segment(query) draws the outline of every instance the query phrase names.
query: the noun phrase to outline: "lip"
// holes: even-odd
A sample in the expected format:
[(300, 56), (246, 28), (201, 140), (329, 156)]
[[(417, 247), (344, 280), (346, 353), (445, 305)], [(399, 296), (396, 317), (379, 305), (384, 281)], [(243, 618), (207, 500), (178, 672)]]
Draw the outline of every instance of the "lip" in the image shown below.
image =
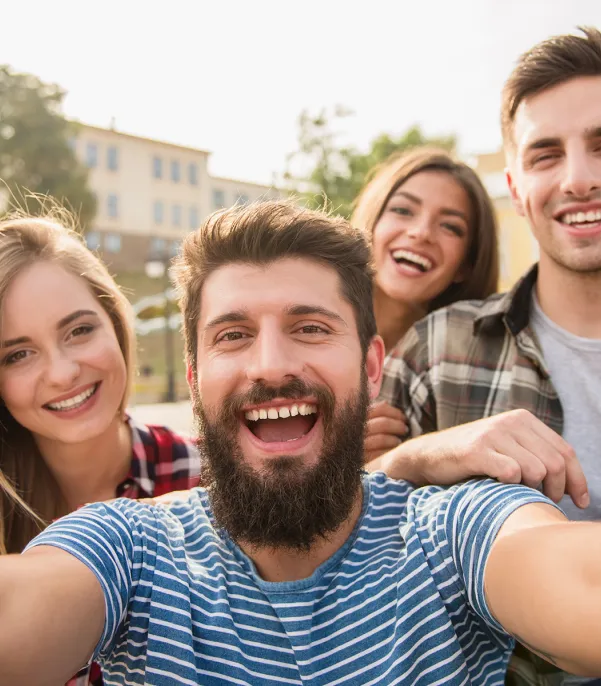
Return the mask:
[(83, 385), (65, 394), (56, 397), (46, 402), (44, 405), (45, 406), (68, 400), (82, 393), (99, 384), (101, 382), (97, 381), (87, 384)]
[(311, 429), (303, 436), (297, 439), (291, 441), (265, 442), (256, 437), (244, 422), (240, 422), (241, 428), (241, 438), (247, 439), (251, 446), (262, 453), (274, 455), (294, 455), (302, 452), (317, 438), (319, 433), (323, 434), (323, 425), (321, 416), (318, 416), (317, 420)]
[(316, 399), (311, 397), (292, 399), (286, 398), (277, 398), (268, 402), (244, 406), (241, 411), (243, 415), (246, 411), (255, 410), (274, 408), (296, 404), (309, 404), (316, 405), (318, 404)]

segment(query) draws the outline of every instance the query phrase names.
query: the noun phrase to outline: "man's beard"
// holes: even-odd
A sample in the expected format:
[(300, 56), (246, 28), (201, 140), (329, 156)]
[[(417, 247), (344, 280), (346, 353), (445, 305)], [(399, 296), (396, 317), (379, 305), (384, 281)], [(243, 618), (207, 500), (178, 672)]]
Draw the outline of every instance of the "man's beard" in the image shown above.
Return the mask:
[[(311, 386), (297, 378), (278, 388), (257, 384), (246, 394), (229, 396), (215, 422), (209, 420), (199, 398), (195, 399), (194, 406), (203, 455), (202, 481), (207, 487), (216, 524), (227, 531), (232, 538), (252, 546), (306, 550), (317, 540), (335, 532), (349, 516), (359, 492), (363, 462), (365, 425), (369, 401), (366, 376), (363, 372), (359, 389), (339, 410), (335, 410), (335, 399), (329, 390), (321, 386)], [(245, 462), (238, 441), (239, 424), (243, 406), (265, 403), (277, 398), (296, 400), (305, 397), (316, 397), (319, 416), (322, 422), (323, 448), (315, 466), (305, 467), (301, 456), (280, 456), (267, 459), (260, 473)]]

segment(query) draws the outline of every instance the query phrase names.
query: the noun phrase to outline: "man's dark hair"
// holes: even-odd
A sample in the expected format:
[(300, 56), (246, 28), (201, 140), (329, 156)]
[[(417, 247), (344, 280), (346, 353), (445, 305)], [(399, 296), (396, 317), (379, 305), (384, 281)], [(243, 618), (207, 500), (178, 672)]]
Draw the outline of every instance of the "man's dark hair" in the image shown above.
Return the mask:
[(504, 86), (502, 94), (501, 123), (504, 142), (506, 147), (513, 148), (513, 123), (518, 108), (522, 101), (527, 98), (577, 77), (601, 76), (601, 31), (591, 27), (578, 27), (584, 36), (568, 34), (552, 37), (541, 42), (522, 54)]
[(222, 266), (234, 263), (266, 265), (283, 258), (305, 258), (331, 267), (339, 274), (341, 293), (354, 310), (363, 355), (376, 332), (372, 295), (372, 279), (373, 273), (369, 246), (361, 231), (355, 229), (343, 218), (302, 208), (289, 201), (270, 201), (244, 206), (237, 206), (217, 212), (208, 217), (200, 228), (185, 239), (175, 267), (176, 278), (180, 293), (180, 305), (184, 319), (184, 332), (187, 356), (194, 368), (196, 363), (197, 334), (202, 288), (209, 275)]

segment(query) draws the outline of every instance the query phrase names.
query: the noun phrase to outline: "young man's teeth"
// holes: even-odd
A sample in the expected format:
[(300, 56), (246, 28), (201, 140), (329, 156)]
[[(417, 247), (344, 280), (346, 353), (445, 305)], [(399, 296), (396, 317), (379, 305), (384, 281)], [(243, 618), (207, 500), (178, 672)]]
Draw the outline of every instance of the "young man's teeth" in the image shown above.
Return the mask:
[(72, 409), (82, 404), (93, 395), (97, 387), (93, 385), (90, 389), (66, 400), (55, 403), (48, 404), (48, 407), (53, 410), (65, 410)]
[(562, 218), (562, 222), (568, 224), (574, 224), (588, 222), (594, 222), (601, 221), (601, 210), (591, 210), (587, 212), (579, 212), (569, 213), (565, 214)]
[(270, 419), (287, 418), (292, 416), (303, 415), (303, 416), (313, 414), (317, 412), (317, 405), (303, 403), (301, 404), (296, 404), (274, 408), (255, 410), (250, 410), (245, 413), (245, 418), (250, 421), (257, 421), (260, 419)]
[(403, 259), (408, 261), (419, 265), (423, 267), (425, 271), (429, 271), (432, 267), (432, 264), (430, 260), (420, 255), (418, 255), (410, 251), (402, 249), (398, 249), (392, 253), (393, 258), (397, 261)]

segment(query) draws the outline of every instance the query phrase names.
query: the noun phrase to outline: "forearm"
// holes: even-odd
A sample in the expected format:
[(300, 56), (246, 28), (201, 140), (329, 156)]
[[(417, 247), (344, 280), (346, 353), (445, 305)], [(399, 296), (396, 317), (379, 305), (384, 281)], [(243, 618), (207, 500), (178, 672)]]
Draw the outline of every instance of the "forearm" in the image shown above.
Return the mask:
[(510, 534), (495, 543), (486, 569), (486, 593), (492, 613), (509, 633), (529, 648), (568, 672), (590, 676), (601, 676), (601, 525), (566, 522), (521, 530)]
[(102, 631), (104, 611), (101, 589), (93, 574), (76, 560), (62, 551), (56, 551), (46, 557), (39, 549), (26, 554), (5, 556), (0, 559), (0, 684), (27, 684), (31, 686), (54, 686), (59, 683), (65, 683), (87, 660), (92, 653)]

